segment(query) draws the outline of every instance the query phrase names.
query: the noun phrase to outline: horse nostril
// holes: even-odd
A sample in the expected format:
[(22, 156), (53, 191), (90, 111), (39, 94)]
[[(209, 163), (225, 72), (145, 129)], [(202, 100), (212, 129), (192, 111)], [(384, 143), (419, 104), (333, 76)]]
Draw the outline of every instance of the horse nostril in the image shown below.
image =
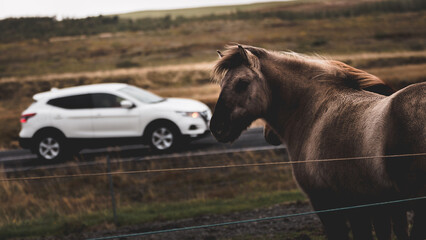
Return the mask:
[(217, 131), (212, 131), (213, 135), (216, 136), (221, 136), (222, 132), (223, 131), (219, 130)]

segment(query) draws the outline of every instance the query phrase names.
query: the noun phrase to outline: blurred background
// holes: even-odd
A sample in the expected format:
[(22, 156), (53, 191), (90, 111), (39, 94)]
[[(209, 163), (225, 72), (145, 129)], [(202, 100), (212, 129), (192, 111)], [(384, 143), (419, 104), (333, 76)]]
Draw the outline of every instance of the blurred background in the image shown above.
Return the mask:
[[(225, 45), (234, 42), (252, 45), (273, 50), (289, 50), (308, 54), (315, 53), (337, 59), (381, 77), (386, 82), (397, 88), (425, 79), (425, 64), (426, 60), (425, 43), (426, 29), (425, 0), (364, 0), (360, 1), (340, 0), (298, 0), (282, 2), (272, 2), (243, 5), (219, 6), (190, 9), (146, 11), (94, 16), (83, 18), (67, 18), (64, 12), (59, 19), (53, 12), (46, 16), (5, 18), (0, 21), (0, 148), (16, 148), (20, 113), (30, 102), (33, 94), (51, 89), (102, 82), (121, 82), (133, 84), (164, 96), (191, 97), (202, 101), (212, 106), (218, 94), (218, 88), (210, 83), (209, 75), (212, 63), (218, 57), (214, 51), (224, 49)], [(8, 1), (2, 0), (2, 15), (7, 16)], [(57, 9), (64, 11), (69, 6), (65, 5)], [(76, 9), (86, 9), (84, 3)], [(49, 9), (49, 5), (41, 4), (42, 8)], [(26, 8), (22, 3), (19, 7)]]
[[(136, 85), (165, 97), (181, 97), (197, 99), (213, 108), (219, 93), (219, 87), (210, 81), (210, 71), (217, 57), (216, 50), (223, 50), (226, 44), (235, 42), (279, 51), (288, 50), (308, 54), (317, 54), (341, 61), (376, 75), (398, 90), (410, 84), (426, 80), (426, 0), (329, 0), (259, 1), (255, 3), (248, 1), (188, 1), (179, 6), (167, 1), (156, 1), (159, 5), (149, 6), (141, 1), (132, 4), (120, 1), (118, 6), (109, 1), (91, 1), (68, 3), (61, 1), (13, 1), (0, 0), (0, 150), (18, 149), (19, 115), (32, 101), (32, 96), (36, 93), (50, 89), (105, 82), (118, 82)], [(36, 219), (38, 225), (57, 223), (62, 226), (47, 231), (64, 233), (65, 229), (76, 232), (86, 228), (111, 229), (111, 214), (105, 210), (109, 203), (95, 204), (100, 199), (108, 199), (107, 191), (101, 198), (98, 192), (107, 184), (104, 178), (101, 183), (95, 179), (88, 181), (69, 181), (61, 180), (44, 183), (23, 182), (3, 184), (0, 190), (0, 198), (3, 202), (0, 211), (0, 232), (6, 232), (4, 236), (27, 236), (23, 230), (30, 219)], [(233, 171), (190, 176), (183, 174), (168, 175), (160, 174), (155, 178), (137, 177), (116, 178), (116, 186), (123, 192), (119, 203), (129, 215), (120, 224), (141, 222), (150, 220), (131, 220), (132, 204), (142, 201), (150, 203), (163, 201), (237, 199), (252, 191), (254, 196), (263, 196), (264, 192), (274, 193), (266, 198), (282, 200), (282, 193), (296, 191), (295, 199), (304, 199), (291, 180), (289, 168), (261, 175), (258, 168), (243, 172)], [(265, 155), (247, 154), (230, 157), (236, 163), (265, 159)], [(78, 212), (84, 215), (85, 223), (78, 216), (73, 220), (58, 220), (60, 216)], [(189, 187), (179, 194), (169, 191), (178, 184), (170, 179), (179, 179), (180, 183)], [(232, 176), (232, 187), (229, 179), (219, 184), (221, 175)], [(134, 192), (122, 186), (145, 186)], [(271, 152), (271, 159), (281, 159), (282, 153)], [(173, 216), (157, 215), (151, 219), (173, 219)], [(66, 191), (61, 195), (62, 188), (79, 188), (78, 192)], [(243, 182), (254, 175), (260, 178), (255, 182)], [(47, 196), (48, 202), (40, 201), (55, 188), (57, 193)], [(35, 188), (40, 190), (29, 197), (28, 192)], [(125, 170), (130, 167), (121, 165), (117, 169)], [(77, 173), (90, 171), (86, 169), (77, 169)], [(152, 165), (143, 165), (139, 169), (145, 169)], [(191, 185), (194, 181), (205, 185)], [(22, 234), (10, 233), (14, 229)], [(139, 211), (145, 211), (143, 206), (139, 206)], [(64, 173), (61, 169), (54, 174)], [(44, 175), (52, 172), (39, 173)]]

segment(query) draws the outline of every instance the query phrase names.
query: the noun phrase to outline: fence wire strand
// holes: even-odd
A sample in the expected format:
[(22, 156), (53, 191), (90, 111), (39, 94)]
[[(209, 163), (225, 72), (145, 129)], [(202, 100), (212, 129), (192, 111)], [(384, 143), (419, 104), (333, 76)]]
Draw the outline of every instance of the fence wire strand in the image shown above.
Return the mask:
[(95, 173), (90, 173), (59, 175), (41, 176), (33, 177), (11, 178), (1, 178), (0, 182), (20, 181), (31, 180), (63, 179), (64, 178), (87, 177), (95, 177), (111, 175), (135, 174), (150, 173), (174, 172), (199, 170), (220, 169), (230, 168), (247, 167), (271, 166), (276, 165), (292, 165), (297, 164), (316, 163), (333, 162), (354, 160), (358, 160), (380, 158), (392, 158), (405, 157), (426, 156), (426, 153), (414, 153), (410, 154), (386, 155), (370, 156), (356, 157), (340, 158), (320, 159), (310, 160), (296, 161), (292, 162), (292, 161), (269, 162), (261, 163), (241, 164), (223, 165), (208, 166), (196, 167), (174, 168), (164, 169), (152, 169), (132, 171), (123, 171)]
[(166, 229), (162, 230), (145, 232), (119, 235), (86, 239), (89, 240), (97, 240), (118, 239), (150, 235), (183, 231), (200, 229), (216, 227), (239, 224), (259, 222), (262, 221), (267, 221), (288, 218), (309, 215), (324, 213), (357, 209), (361, 208), (387, 205), (400, 203), (419, 200), (425, 200), (426, 196), (422, 196), (424, 197), (420, 197), (405, 199), (382, 202), (352, 206), (336, 208), (323, 210), (306, 212), (276, 216), (255, 219), (241, 220), (240, 221), (224, 222), (220, 223), (203, 225), (186, 227), (178, 228)]

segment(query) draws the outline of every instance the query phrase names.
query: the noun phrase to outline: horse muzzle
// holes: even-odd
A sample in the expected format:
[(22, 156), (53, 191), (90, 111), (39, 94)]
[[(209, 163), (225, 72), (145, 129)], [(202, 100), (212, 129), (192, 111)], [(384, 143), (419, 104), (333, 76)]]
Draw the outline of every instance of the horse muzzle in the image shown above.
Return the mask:
[(219, 119), (213, 115), (213, 116), (210, 123), (210, 130), (212, 134), (219, 142), (223, 142), (224, 143), (229, 142), (228, 136), (229, 134), (229, 125), (225, 123), (226, 122)]
[(224, 119), (217, 117), (216, 118), (214, 114), (213, 116), (210, 123), (210, 128), (211, 132), (216, 139), (220, 142), (226, 143), (229, 142), (231, 143), (235, 141), (248, 126), (250, 125), (251, 121), (242, 121), (242, 119), (240, 119), (240, 121), (234, 119), (233, 121), (229, 119)]

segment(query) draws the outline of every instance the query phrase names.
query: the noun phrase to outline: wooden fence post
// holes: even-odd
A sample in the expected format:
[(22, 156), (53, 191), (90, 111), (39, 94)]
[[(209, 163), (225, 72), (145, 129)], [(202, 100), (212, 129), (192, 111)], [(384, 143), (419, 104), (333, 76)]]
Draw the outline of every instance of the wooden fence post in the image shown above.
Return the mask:
[(117, 219), (116, 208), (115, 195), (113, 186), (112, 175), (110, 174), (111, 172), (111, 166), (110, 157), (111, 156), (107, 155), (107, 169), (109, 185), (111, 198), (113, 211), (113, 219), (116, 226), (117, 224)]

